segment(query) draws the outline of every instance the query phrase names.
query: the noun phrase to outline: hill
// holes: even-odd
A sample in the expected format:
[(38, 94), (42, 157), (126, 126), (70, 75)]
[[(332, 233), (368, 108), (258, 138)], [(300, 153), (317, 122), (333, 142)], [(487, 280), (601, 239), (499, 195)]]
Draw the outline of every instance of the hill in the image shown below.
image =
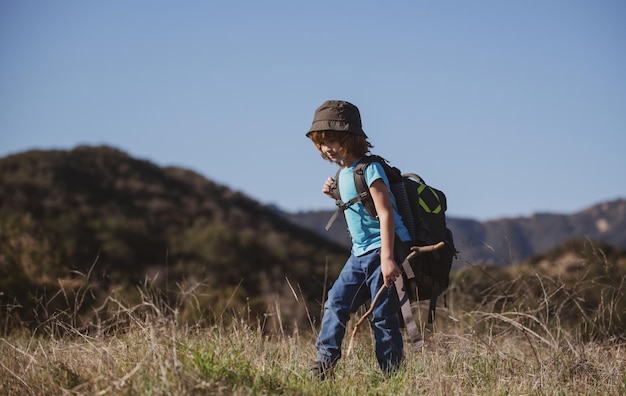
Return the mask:
[(240, 193), (214, 183), (191, 171), (174, 167), (162, 168), (144, 160), (132, 158), (122, 151), (109, 147), (78, 147), (69, 151), (29, 151), (0, 159), (0, 307), (10, 307), (9, 316), (21, 323), (40, 322), (50, 315), (68, 309), (80, 290), (86, 291), (82, 295), (90, 304), (83, 304), (87, 313), (89, 305), (100, 303), (113, 291), (119, 290), (125, 299), (138, 299), (136, 285), (147, 285), (164, 293), (172, 305), (190, 290), (202, 290), (201, 301), (196, 301), (194, 307), (180, 307), (181, 315), (193, 320), (199, 315), (207, 316), (206, 307), (217, 311), (245, 306), (262, 317), (279, 297), (292, 302), (283, 304), (283, 311), (295, 303), (293, 292), (286, 281), (308, 301), (321, 301), (326, 279), (333, 279), (345, 260), (347, 249), (293, 224), (266, 207)]
[[(523, 262), (530, 257), (547, 251), (573, 238), (586, 238), (626, 248), (626, 200), (619, 199), (614, 201), (602, 203), (573, 214), (555, 214), (543, 213), (528, 217), (506, 218), (481, 222), (469, 219), (448, 218), (448, 226), (453, 232), (456, 246), (462, 259), (474, 263), (484, 263), (501, 266)], [(290, 221), (303, 227), (308, 228), (329, 239), (346, 246), (350, 245), (344, 219), (340, 216), (328, 232), (323, 229), (334, 210), (301, 212), (293, 214), (283, 213)], [(454, 204), (449, 202), (449, 207)]]

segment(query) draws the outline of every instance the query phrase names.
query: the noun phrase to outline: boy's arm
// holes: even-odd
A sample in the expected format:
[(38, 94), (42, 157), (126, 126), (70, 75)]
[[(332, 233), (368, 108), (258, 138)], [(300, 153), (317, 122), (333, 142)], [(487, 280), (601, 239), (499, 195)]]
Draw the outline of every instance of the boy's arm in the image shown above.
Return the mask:
[(391, 282), (395, 281), (396, 278), (402, 274), (394, 259), (395, 226), (393, 209), (390, 194), (386, 185), (382, 179), (376, 179), (370, 186), (370, 193), (374, 203), (379, 219), (381, 231), (381, 269), (385, 286), (389, 287)]

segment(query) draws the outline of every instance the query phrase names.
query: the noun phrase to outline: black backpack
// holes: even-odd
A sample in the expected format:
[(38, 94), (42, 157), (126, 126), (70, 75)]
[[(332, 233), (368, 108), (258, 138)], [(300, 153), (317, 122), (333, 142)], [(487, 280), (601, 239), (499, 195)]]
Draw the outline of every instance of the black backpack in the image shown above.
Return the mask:
[(427, 185), (421, 177), (416, 174), (402, 174), (399, 169), (393, 167), (382, 157), (375, 155), (370, 155), (362, 158), (354, 168), (354, 178), (358, 196), (345, 203), (341, 201), (337, 184), (339, 171), (336, 176), (333, 192), (338, 208), (326, 227), (327, 231), (339, 213), (344, 211), (354, 203), (362, 201), (369, 215), (376, 218), (377, 214), (366, 183), (364, 171), (366, 166), (374, 161), (380, 163), (384, 169), (390, 184), (391, 191), (395, 198), (399, 213), (411, 236), (413, 246), (426, 246), (444, 242), (445, 246), (440, 249), (413, 257), (409, 262), (415, 276), (414, 278), (408, 278), (405, 270), (404, 277), (406, 292), (410, 301), (430, 300), (428, 322), (432, 323), (438, 296), (446, 290), (449, 284), (449, 276), (453, 260), (457, 252), (454, 246), (452, 232), (447, 228), (445, 213), (447, 209), (446, 195), (441, 191)]

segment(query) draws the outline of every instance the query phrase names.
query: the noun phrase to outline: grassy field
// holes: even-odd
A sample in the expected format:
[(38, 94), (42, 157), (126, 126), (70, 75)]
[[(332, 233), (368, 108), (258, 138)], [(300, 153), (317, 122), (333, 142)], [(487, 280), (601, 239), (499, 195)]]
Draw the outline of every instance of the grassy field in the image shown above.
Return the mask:
[[(271, 394), (302, 395), (448, 395), (461, 394), (484, 395), (626, 395), (626, 341), (623, 322), (626, 303), (626, 279), (620, 266), (601, 256), (600, 265), (571, 260), (564, 272), (539, 274), (533, 269), (514, 268), (490, 273), (478, 270), (455, 276), (448, 297), (448, 307), (438, 306), (435, 327), (422, 327), (426, 346), (418, 351), (407, 347), (405, 363), (397, 375), (386, 378), (379, 372), (373, 350), (373, 338), (367, 325), (360, 327), (351, 355), (342, 357), (333, 379), (321, 382), (308, 377), (308, 370), (315, 357), (314, 344), (317, 328), (315, 322), (305, 327), (288, 325), (293, 320), (281, 313), (281, 302), (277, 301), (263, 318), (252, 318), (246, 310), (223, 312), (215, 324), (191, 325), (182, 321), (176, 307), (170, 307), (149, 290), (142, 292), (143, 301), (131, 305), (109, 297), (107, 309), (116, 313), (103, 322), (93, 321), (85, 327), (68, 312), (41, 323), (36, 329), (6, 331), (0, 342), (0, 395), (80, 394), (91, 395), (248, 395)], [(354, 319), (349, 322), (344, 346), (348, 345)], [(426, 305), (413, 307), (417, 316), (425, 314)], [(303, 312), (309, 313), (307, 306), (298, 305)]]
[(522, 313), (453, 312), (439, 308), (439, 328), (426, 332), (426, 346), (419, 351), (408, 349), (404, 367), (398, 375), (385, 379), (379, 372), (373, 354), (372, 339), (367, 328), (359, 330), (353, 352), (341, 360), (333, 380), (321, 382), (308, 378), (308, 369), (314, 358), (314, 332), (310, 329), (289, 334), (263, 334), (259, 324), (253, 325), (242, 320), (206, 328), (197, 328), (177, 325), (175, 318), (161, 315), (154, 309), (124, 311), (123, 325), (112, 332), (85, 334), (68, 328), (64, 336), (15, 334), (2, 339), (0, 345), (0, 394), (15, 395), (68, 394), (110, 395), (125, 394), (157, 395), (170, 394), (301, 394), (305, 395), (460, 394), (551, 394), (624, 394), (626, 390), (626, 345), (615, 340), (582, 341), (562, 329), (546, 329), (540, 334), (521, 325), (517, 319)]

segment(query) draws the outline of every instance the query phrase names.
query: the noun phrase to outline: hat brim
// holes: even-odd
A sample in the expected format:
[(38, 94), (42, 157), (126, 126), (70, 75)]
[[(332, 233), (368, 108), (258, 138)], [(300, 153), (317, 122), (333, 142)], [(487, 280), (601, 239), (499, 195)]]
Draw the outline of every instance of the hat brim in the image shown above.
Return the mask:
[(311, 134), (315, 132), (328, 131), (335, 131), (346, 132), (361, 136), (368, 137), (367, 136), (361, 127), (357, 125), (348, 123), (342, 121), (330, 120), (322, 120), (314, 122), (309, 130), (305, 135), (309, 138)]

